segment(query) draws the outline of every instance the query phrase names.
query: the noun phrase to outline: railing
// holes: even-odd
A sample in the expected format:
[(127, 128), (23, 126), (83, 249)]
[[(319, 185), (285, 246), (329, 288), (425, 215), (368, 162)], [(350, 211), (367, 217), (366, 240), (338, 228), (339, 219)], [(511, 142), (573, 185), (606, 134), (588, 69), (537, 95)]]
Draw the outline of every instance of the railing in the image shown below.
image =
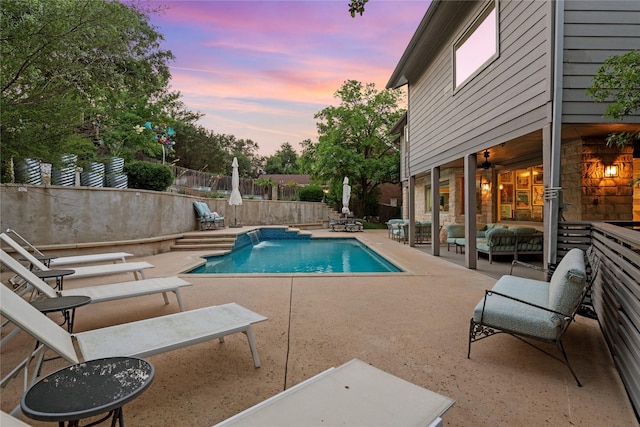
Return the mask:
[(592, 303), (613, 359), (636, 412), (640, 412), (640, 238), (639, 223), (560, 223), (558, 229), (558, 253), (564, 253), (572, 247), (582, 247), (592, 244), (600, 260), (598, 271), (591, 272), (595, 275), (591, 296)]
[[(232, 189), (231, 176), (223, 176), (184, 168), (177, 166), (171, 167), (175, 177), (174, 186), (180, 188), (185, 189), (188, 194), (206, 194), (229, 195)], [(239, 183), (239, 190), (243, 197), (255, 199), (272, 199), (274, 190), (269, 186), (256, 185), (256, 180), (247, 178), (240, 178)], [(274, 183), (277, 188), (277, 200), (292, 201), (298, 200), (298, 193), (301, 187), (295, 186), (291, 186), (280, 183)]]

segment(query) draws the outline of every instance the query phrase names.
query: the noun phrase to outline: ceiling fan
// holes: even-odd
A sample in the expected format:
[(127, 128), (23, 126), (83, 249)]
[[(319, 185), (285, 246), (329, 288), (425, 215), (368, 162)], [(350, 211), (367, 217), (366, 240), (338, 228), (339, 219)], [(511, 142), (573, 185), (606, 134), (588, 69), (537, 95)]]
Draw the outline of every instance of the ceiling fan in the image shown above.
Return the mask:
[(489, 163), (489, 158), (490, 154), (488, 150), (485, 150), (483, 155), (485, 159), (485, 161), (479, 165), (478, 164), (478, 168), (482, 168), (486, 170), (491, 168), (495, 168), (496, 165), (494, 163), (490, 162)]

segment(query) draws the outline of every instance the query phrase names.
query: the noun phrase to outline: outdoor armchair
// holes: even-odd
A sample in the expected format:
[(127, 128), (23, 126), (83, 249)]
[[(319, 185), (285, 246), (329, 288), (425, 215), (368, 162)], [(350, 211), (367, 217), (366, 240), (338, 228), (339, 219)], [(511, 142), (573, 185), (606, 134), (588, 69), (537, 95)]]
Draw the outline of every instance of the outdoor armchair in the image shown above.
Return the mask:
[(194, 201), (193, 203), (199, 222), (200, 226), (200, 230), (212, 229), (213, 228), (224, 227), (224, 217), (219, 215), (217, 212), (212, 212), (209, 207), (205, 202), (198, 201)]
[[(586, 280), (586, 270), (583, 250), (573, 248), (562, 259), (556, 268), (549, 282), (506, 275), (500, 278), (491, 290), (486, 290), (485, 295), (475, 308), (470, 323), (468, 350), (467, 356), (469, 359), (472, 343), (499, 333), (509, 334), (560, 361), (568, 367), (578, 385), (582, 386), (569, 363), (562, 341), (564, 335), (575, 316), (589, 290)], [(530, 339), (553, 343), (557, 346), (561, 358), (551, 354), (532, 343)]]

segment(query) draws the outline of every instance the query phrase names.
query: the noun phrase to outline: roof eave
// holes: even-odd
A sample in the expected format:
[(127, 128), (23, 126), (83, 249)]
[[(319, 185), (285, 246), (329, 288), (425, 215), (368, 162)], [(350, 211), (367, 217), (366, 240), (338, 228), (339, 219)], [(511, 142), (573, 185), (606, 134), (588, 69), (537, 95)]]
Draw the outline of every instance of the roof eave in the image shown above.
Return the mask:
[(386, 86), (387, 89), (396, 89), (405, 85), (408, 83), (407, 73), (410, 60), (418, 43), (423, 37), (428, 25), (432, 18), (438, 6), (443, 0), (432, 0), (432, 1), (412, 38), (395, 68)]

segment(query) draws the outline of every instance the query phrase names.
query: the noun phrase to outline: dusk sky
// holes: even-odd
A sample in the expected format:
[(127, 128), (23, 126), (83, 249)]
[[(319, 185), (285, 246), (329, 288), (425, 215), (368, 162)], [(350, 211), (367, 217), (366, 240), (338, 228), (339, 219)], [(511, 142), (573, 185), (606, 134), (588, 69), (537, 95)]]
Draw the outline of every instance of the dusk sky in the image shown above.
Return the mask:
[(151, 15), (151, 22), (166, 39), (162, 47), (172, 51), (176, 60), (169, 65), (172, 73), (171, 89), (181, 92), (183, 101), (189, 109), (206, 114), (198, 124), (216, 133), (230, 134), (240, 139), (251, 139), (259, 145), (259, 154), (268, 156), (273, 154), (287, 141), (300, 154), (299, 143), (306, 139), (317, 140), (315, 113), (330, 105), (337, 105), (338, 101), (332, 96), (345, 80), (355, 79), (363, 83), (375, 83), (377, 90), (383, 89), (427, 9), (430, 0), (370, 0), (363, 16), (351, 17), (348, 11), (349, 0), (232, 1), (210, 0), (153, 0), (146, 3), (166, 6), (166, 11)]

